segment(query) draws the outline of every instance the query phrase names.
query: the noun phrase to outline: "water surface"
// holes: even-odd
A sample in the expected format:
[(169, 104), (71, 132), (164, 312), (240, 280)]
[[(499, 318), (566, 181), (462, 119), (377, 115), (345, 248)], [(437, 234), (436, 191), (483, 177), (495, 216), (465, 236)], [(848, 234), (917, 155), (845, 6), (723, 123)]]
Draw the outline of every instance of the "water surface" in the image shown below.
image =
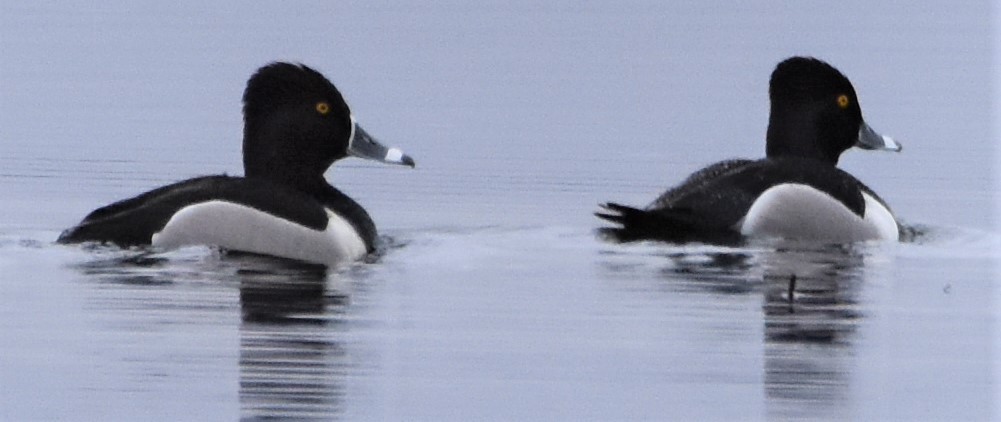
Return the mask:
[[(294, 418), (408, 420), (755, 419), (978, 420), (998, 418), (997, 311), (993, 99), (993, 8), (990, 2), (909, 4), (846, 3), (838, 11), (816, 2), (776, 5), (532, 2), (462, 3), (346, 2), (146, 5), (33, 2), (0, 4), (0, 349), (0, 419), (175, 420)], [(338, 85), (367, 131), (416, 157), (416, 171), (345, 160), (326, 176), (369, 210), (383, 234), (384, 249), (369, 261), (333, 271), (266, 258), (228, 255), (203, 247), (156, 253), (52, 245), (59, 232), (96, 207), (186, 177), (212, 173), (240, 174), (240, 97), (246, 79), (259, 65), (276, 59), (301, 61), (322, 71)], [(596, 203), (612, 200), (641, 206), (689, 173), (720, 158), (761, 156), (767, 115), (767, 77), (777, 62), (796, 53), (827, 59), (853, 79), (868, 123), (905, 143), (902, 154), (848, 152), (840, 165), (875, 189), (904, 220), (927, 233), (916, 242), (900, 244), (818, 245), (761, 243), (742, 248), (606, 243), (594, 236)]]

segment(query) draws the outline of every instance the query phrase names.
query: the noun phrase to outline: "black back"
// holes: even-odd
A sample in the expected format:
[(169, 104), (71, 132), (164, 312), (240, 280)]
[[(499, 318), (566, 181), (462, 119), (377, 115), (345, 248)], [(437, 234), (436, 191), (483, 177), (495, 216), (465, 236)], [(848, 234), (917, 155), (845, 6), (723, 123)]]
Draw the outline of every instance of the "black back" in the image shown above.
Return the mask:
[(149, 245), (153, 234), (161, 230), (177, 211), (189, 205), (217, 200), (241, 204), (299, 224), (315, 230), (323, 230), (327, 224), (327, 216), (323, 209), (324, 205), (343, 216), (352, 223), (370, 249), (375, 242), (376, 232), (374, 225), (362, 207), (334, 188), (327, 197), (319, 198), (269, 181), (219, 175), (195, 178), (162, 187), (98, 209), (89, 214), (77, 226), (66, 231), (59, 238), (59, 243), (75, 243), (87, 241), (105, 241), (124, 247)]

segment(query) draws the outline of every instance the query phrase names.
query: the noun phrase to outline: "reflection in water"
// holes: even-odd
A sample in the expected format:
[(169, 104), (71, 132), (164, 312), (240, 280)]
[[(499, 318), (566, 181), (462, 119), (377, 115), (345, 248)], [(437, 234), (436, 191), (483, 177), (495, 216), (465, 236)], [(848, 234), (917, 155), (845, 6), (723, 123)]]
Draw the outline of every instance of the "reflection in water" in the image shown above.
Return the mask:
[(138, 250), (132, 251), (97, 245), (88, 245), (89, 249), (100, 258), (73, 265), (80, 272), (96, 279), (112, 283), (127, 285), (168, 285), (180, 280), (192, 278), (192, 275), (198, 273), (200, 269), (193, 267), (172, 267), (168, 265), (169, 260), (155, 253)]
[(766, 336), (770, 342), (797, 342), (831, 344), (837, 345), (847, 343), (846, 337), (854, 331), (857, 319), (862, 318), (857, 309), (859, 291), (861, 286), (860, 271), (864, 258), (850, 249), (836, 246), (826, 246), (819, 249), (802, 248), (781, 250), (769, 255), (765, 263), (765, 294)]
[(765, 256), (764, 263), (765, 377), (765, 384), (769, 414), (781, 418), (837, 414), (841, 411), (846, 411), (856, 329), (863, 316), (859, 310), (863, 256), (848, 246), (799, 244), (779, 248)]
[(737, 252), (708, 252), (699, 254), (683, 253), (675, 253), (668, 255), (674, 265), (664, 271), (666, 276), (672, 278), (682, 278), (693, 284), (698, 288), (724, 294), (739, 294), (751, 292), (758, 283), (748, 282), (748, 274), (754, 267), (754, 257), (751, 253)]
[(320, 266), (255, 256), (248, 259), (232, 258), (242, 261), (238, 273), (240, 281), (240, 302), (243, 316), (240, 331), (240, 400), (243, 420), (274, 419), (313, 419), (326, 420), (335, 417), (343, 406), (343, 388), (337, 383), (346, 373), (346, 354), (341, 345), (331, 338), (347, 300), (346, 296), (335, 291), (328, 291), (326, 268)]
[[(239, 298), (242, 317), (240, 326), (239, 391), (242, 420), (274, 419), (333, 419), (343, 407), (343, 389), (338, 383), (346, 371), (346, 354), (342, 346), (332, 338), (342, 326), (346, 295), (327, 285), (332, 276), (321, 266), (256, 255), (214, 252), (206, 256), (203, 251), (176, 251), (166, 254), (137, 250), (93, 247), (97, 259), (74, 265), (79, 271), (95, 280), (115, 285), (116, 295), (96, 305), (103, 309), (115, 307), (155, 317), (160, 312), (179, 310), (185, 315), (174, 319), (199, 324), (205, 324), (205, 313), (199, 309), (228, 310), (232, 305), (232, 297), (224, 295), (211, 296), (216, 302), (203, 297), (185, 301), (169, 294), (188, 288), (174, 288), (178, 285), (204, 285), (216, 289), (239, 285)], [(136, 319), (136, 330), (149, 329), (146, 320)], [(145, 291), (145, 295), (122, 296), (120, 292)]]
[[(759, 249), (677, 249), (664, 255), (663, 248), (650, 254), (667, 257), (671, 264), (659, 270), (674, 290), (694, 290), (717, 294), (753, 294), (760, 291), (763, 297), (762, 316), (764, 327), (764, 375), (768, 415), (780, 418), (809, 417), (821, 414), (829, 416), (847, 412), (853, 358), (857, 340), (855, 333), (864, 316), (860, 310), (859, 298), (863, 283), (863, 269), (866, 245), (828, 245), (784, 241), (779, 243), (768, 243)], [(636, 270), (617, 264), (607, 268), (619, 272)]]

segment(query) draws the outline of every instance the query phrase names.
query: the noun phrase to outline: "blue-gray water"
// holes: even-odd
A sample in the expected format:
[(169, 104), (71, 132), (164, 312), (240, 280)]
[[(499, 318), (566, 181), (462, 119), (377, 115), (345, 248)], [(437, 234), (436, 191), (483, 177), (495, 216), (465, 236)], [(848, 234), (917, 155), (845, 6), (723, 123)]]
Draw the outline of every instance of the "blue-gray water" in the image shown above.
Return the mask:
[[(280, 417), (356, 420), (815, 419), (983, 420), (1001, 417), (997, 271), (1001, 245), (996, 230), (996, 10), (990, 2), (768, 3), (689, 2), (415, 2), (104, 3), (0, 2), (0, 420), (222, 420)], [(370, 210), (388, 244), (379, 258), (331, 273), (258, 258), (225, 256), (201, 247), (153, 255), (52, 245), (56, 235), (95, 207), (183, 178), (210, 173), (240, 174), (240, 94), (252, 70), (271, 60), (299, 60), (324, 72), (339, 87), (368, 132), (416, 157), (416, 171), (344, 160), (327, 177)], [(796, 53), (827, 59), (853, 79), (868, 123), (905, 143), (902, 154), (848, 152), (840, 164), (879, 192), (904, 220), (928, 232), (918, 243), (837, 247), (761, 244), (742, 249), (607, 244), (594, 237), (596, 203), (609, 200), (642, 205), (695, 169), (722, 158), (762, 156), (769, 73), (778, 61)], [(794, 301), (787, 296), (791, 274), (798, 275)]]

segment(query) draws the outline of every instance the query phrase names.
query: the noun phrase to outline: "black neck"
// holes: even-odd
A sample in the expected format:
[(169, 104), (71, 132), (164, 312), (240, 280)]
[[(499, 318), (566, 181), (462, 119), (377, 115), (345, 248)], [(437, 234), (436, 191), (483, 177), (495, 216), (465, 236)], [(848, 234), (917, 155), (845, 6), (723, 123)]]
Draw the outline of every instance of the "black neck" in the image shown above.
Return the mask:
[(832, 138), (830, 134), (818, 129), (823, 127), (822, 115), (817, 113), (805, 112), (801, 110), (784, 110), (773, 107), (770, 114), (766, 144), (766, 156), (770, 158), (793, 157), (816, 159), (836, 165), (843, 150), (840, 146), (844, 143)]

